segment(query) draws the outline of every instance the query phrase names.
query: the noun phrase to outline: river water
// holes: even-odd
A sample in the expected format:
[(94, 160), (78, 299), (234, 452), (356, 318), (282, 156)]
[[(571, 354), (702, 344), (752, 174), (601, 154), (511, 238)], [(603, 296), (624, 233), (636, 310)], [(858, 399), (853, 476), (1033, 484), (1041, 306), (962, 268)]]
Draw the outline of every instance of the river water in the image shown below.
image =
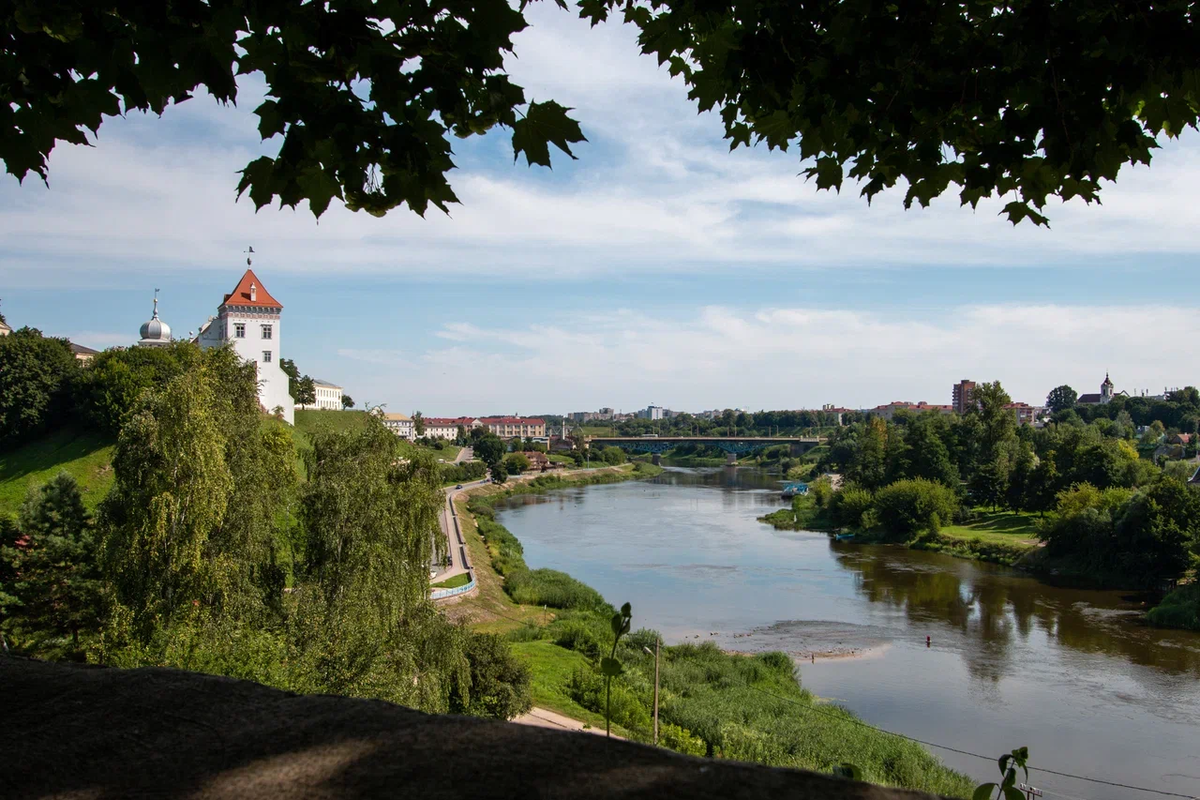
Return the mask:
[[(1000, 567), (893, 547), (834, 542), (826, 534), (776, 531), (755, 518), (781, 506), (778, 477), (745, 467), (707, 470), (669, 469), (655, 480), (588, 487), (514, 498), (498, 508), (500, 521), (521, 540), (529, 566), (561, 569), (600, 591), (611, 603), (631, 602), (635, 626), (659, 629), (668, 642), (712, 640), (728, 650), (785, 650), (796, 658), (804, 687), (847, 707), (881, 728), (990, 757), (1027, 744), (1035, 767), (1031, 782), (1047, 796), (1107, 800), (1155, 795), (1038, 772), (1036, 767), (1200, 797), (1200, 634), (1152, 629), (1138, 624), (1139, 600), (1121, 594), (1050, 586)], [(983, 781), (996, 778), (995, 762), (934, 748), (946, 763)]]

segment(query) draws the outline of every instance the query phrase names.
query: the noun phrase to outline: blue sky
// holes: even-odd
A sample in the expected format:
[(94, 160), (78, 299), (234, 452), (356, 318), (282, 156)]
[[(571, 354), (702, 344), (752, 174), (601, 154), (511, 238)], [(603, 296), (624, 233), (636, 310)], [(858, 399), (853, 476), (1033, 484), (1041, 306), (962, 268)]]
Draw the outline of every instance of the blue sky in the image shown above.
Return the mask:
[(259, 142), (252, 113), (264, 88), (249, 77), (234, 108), (199, 97), (156, 117), (108, 120), (93, 149), (60, 145), (51, 158), (50, 187), (0, 178), (0, 295), (9, 324), (27, 324), (96, 347), (130, 344), (149, 313), (154, 287), (161, 288), (161, 314), (179, 335), (198, 327), (241, 276), (248, 244), (257, 251), (253, 268), (284, 306), (282, 350), (307, 372), (342, 384), (357, 399), (432, 415), (559, 412), (609, 406), (629, 410), (652, 402), (677, 408), (868, 406), (899, 399), (947, 402), (953, 381), (1000, 379), (1016, 398), (1035, 403), (1059, 382), (1095, 392), (1107, 369), (1120, 389), (1135, 391), (1195, 383), (1193, 349), (1199, 333), (1198, 292), (1200, 136), (1164, 143), (1151, 168), (1126, 169), (1098, 207), (1075, 202), (1048, 208), (1053, 228), (1013, 227), (996, 215), (1002, 201), (963, 210), (951, 196), (924, 210), (902, 210), (903, 189), (880, 195), (869, 207), (852, 185), (835, 195), (803, 181), (796, 155), (758, 148), (729, 153), (714, 114), (697, 115), (682, 85), (637, 52), (634, 31), (618, 24), (589, 27), (548, 3), (530, 5), (531, 28), (518, 36), (510, 70), (531, 98), (572, 105), (589, 141), (550, 170), (514, 165), (506, 131), (456, 145), (454, 185), (463, 205), (422, 219), (401, 209), (381, 220), (334, 206), (317, 224), (306, 208), (255, 212), (249, 201), (233, 202), (238, 168), (278, 144)]

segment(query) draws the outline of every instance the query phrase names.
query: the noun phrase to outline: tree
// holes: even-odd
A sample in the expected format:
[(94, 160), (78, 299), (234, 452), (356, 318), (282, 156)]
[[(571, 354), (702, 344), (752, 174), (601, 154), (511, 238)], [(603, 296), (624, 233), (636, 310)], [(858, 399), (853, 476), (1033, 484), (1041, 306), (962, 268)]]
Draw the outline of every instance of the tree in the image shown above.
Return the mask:
[(505, 443), (497, 436), (491, 433), (485, 433), (474, 445), (474, 453), (475, 457), (490, 465), (500, 461), (504, 456), (507, 450)]
[(1033, 505), (1033, 498), (1036, 490), (1034, 484), (1038, 462), (1037, 457), (1031, 444), (1023, 441), (1018, 447), (1016, 455), (1012, 463), (1005, 489), (1005, 504), (1014, 511), (1023, 511)]
[(78, 372), (72, 392), (76, 406), (88, 423), (115, 437), (138, 405), (138, 400), (143, 393), (163, 386), (172, 378), (180, 374), (195, 357), (196, 348), (188, 343), (177, 342), (165, 347), (138, 347), (110, 349), (95, 356)]
[(281, 136), (278, 155), (256, 158), (243, 171), (237, 194), (248, 192), (257, 209), (278, 198), (282, 205), (295, 206), (304, 199), (318, 218), (335, 196), (351, 209), (381, 215), (403, 203), (422, 216), (431, 203), (444, 211), (457, 200), (445, 176), (452, 167), (451, 139), (481, 135), (497, 125), (511, 129), (514, 158), (524, 153), (527, 163), (550, 166), (549, 144), (572, 157), (569, 144), (585, 141), (578, 124), (554, 101), (530, 102), (504, 71), (505, 58), (512, 50), (512, 36), (527, 27), (523, 14), (504, 0), (479, 0), (461, 5), (364, 4), (349, 0), (310, 5), (242, 0), (174, 6), (170, 14), (127, 0), (101, 6), (81, 0), (65, 0), (51, 8), (35, 0), (17, 0), (0, 19), (5, 58), (23, 68), (3, 71), (0, 95), (12, 99), (0, 140), (0, 153), (10, 173), (22, 180), (30, 170), (47, 179), (47, 158), (57, 141), (87, 144), (86, 129), (95, 135), (104, 118), (139, 110), (159, 114), (203, 88), (222, 104), (236, 101), (238, 76), (261, 72), (268, 97), (255, 111), (263, 140)]
[(508, 455), (503, 462), (505, 466), (507, 474), (518, 475), (529, 470), (530, 466), (530, 461), (523, 453), (515, 452)]
[(919, 478), (901, 480), (884, 487), (875, 494), (874, 508), (883, 527), (889, 534), (905, 539), (921, 531), (929, 529), (935, 520), (942, 521), (952, 519), (958, 507), (958, 499), (953, 491), (940, 483)]
[(420, 437), (425, 435), (426, 428), (423, 416), (420, 411), (415, 411), (412, 416), (415, 436)]
[(625, 462), (625, 455), (621, 448), (614, 446), (604, 447), (601, 453), (601, 459), (604, 463), (615, 466)]
[(0, 444), (12, 444), (40, 433), (48, 426), (58, 421), (68, 405), (71, 382), (78, 371), (77, 363), (65, 339), (44, 337), (40, 331), (25, 327), (0, 338)]
[(69, 637), (71, 645), (64, 649), (74, 658), (81, 658), (80, 634), (97, 630), (100, 623), (102, 587), (91, 524), (75, 479), (68, 473), (62, 472), (43, 487), (32, 488), (20, 510), (19, 528), (24, 537), (23, 544), (12, 548), (10, 555), (16, 578), (13, 584), (13, 594), (20, 606), (19, 611), (5, 626), (8, 631), (16, 634), (23, 644), (45, 651), (47, 640)]
[[(981, 198), (1013, 196), (1002, 211), (1014, 223), (1026, 218), (1045, 225), (1041, 209), (1049, 197), (1097, 199), (1101, 180), (1114, 180), (1123, 164), (1148, 164), (1160, 132), (1176, 138), (1184, 127), (1197, 127), (1198, 93), (1192, 76), (1197, 65), (1190, 0), (1172, 0), (1152, 8), (1096, 3), (949, 6), (928, 0), (882, 8), (866, 0), (800, 7), (786, 0), (713, 7), (669, 0), (648, 6), (631, 0), (582, 0), (581, 14), (595, 22), (620, 12), (626, 22), (639, 26), (642, 49), (683, 79), (701, 110), (719, 109), (731, 147), (761, 142), (773, 149), (798, 144), (800, 158), (813, 160), (803, 173), (821, 188), (840, 189), (846, 176), (862, 183), (861, 194), (868, 199), (899, 182), (908, 187), (903, 203), (926, 205), (954, 183), (961, 203), (974, 206)], [(1079, 42), (1111, 42), (1114, 46), (1096, 51)]]
[(450, 711), (454, 713), (505, 719), (512, 719), (527, 712), (532, 707), (531, 688), (531, 674), (528, 666), (514, 656), (512, 650), (502, 638), (493, 634), (470, 634), (466, 642), (465, 653), (470, 665), (469, 696), (460, 690), (453, 691), (450, 698)]
[(1200, 540), (1200, 499), (1192, 489), (1180, 481), (1162, 478), (1134, 497), (1116, 523), (1114, 545), (1119, 553), (1120, 568), (1145, 587), (1156, 587), (1164, 581), (1177, 579), (1184, 574), (1190, 563), (1189, 552)]
[(493, 463), (489, 463), (489, 470), (493, 483), (502, 484), (507, 480), (508, 474), (506, 463), (502, 460), (498, 460)]
[(464, 425), (457, 425), (455, 444), (459, 446), (466, 446), (468, 442), (468, 434)]
[(1068, 385), (1061, 385), (1051, 390), (1047, 397), (1046, 404), (1047, 408), (1052, 414), (1072, 408), (1076, 405), (1078, 395), (1074, 389)]
[(355, 407), (355, 402), (352, 397), (347, 394), (342, 394), (342, 405), (343, 409), (351, 409)]
[(232, 554), (214, 551), (209, 536), (224, 520), (234, 483), (226, 460), (226, 434), (215, 408), (218, 396), (212, 372), (198, 366), (169, 381), (161, 391), (145, 399), (139, 411), (124, 425), (113, 460), (115, 483), (100, 508), (99, 525), (102, 535), (102, 561), (118, 607), (117, 614), (132, 641), (147, 643), (160, 625), (168, 625), (201, 601), (214, 604), (222, 582), (220, 575)]
[(305, 406), (315, 405), (316, 401), (315, 388), (315, 382), (310, 376), (301, 374), (292, 359), (281, 358), (279, 362), (281, 370), (289, 376), (289, 393), (296, 405)]

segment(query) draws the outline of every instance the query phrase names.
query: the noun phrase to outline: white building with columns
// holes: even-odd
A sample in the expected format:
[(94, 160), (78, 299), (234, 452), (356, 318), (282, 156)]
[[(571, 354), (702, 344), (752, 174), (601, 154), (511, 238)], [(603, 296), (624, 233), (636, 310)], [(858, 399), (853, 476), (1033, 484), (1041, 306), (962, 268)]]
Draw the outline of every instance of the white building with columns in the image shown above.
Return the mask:
[(200, 329), (196, 341), (203, 348), (219, 347), (231, 342), (234, 349), (244, 360), (255, 363), (258, 377), (258, 392), (260, 403), (267, 413), (281, 407), (283, 416), (289, 424), (294, 424), (295, 403), (289, 392), (288, 377), (279, 366), (281, 347), (281, 320), (282, 304), (270, 295), (252, 270), (248, 268), (233, 291), (225, 296), (217, 310), (217, 316), (211, 317)]

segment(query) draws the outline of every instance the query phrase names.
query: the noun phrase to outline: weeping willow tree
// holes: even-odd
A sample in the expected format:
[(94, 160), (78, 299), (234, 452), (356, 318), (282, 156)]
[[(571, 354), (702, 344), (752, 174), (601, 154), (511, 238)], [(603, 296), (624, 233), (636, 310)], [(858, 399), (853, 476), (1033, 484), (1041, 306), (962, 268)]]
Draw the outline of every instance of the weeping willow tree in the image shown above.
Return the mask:
[(428, 600), (428, 567), (433, 556), (442, 496), (437, 466), (428, 455), (406, 463), (401, 458), (397, 437), (375, 420), (362, 431), (318, 434), (305, 458), (309, 475), (300, 504), (300, 515), (306, 535), (304, 569), (292, 620), (298, 654), (308, 664), (303, 676), (312, 683), (301, 688), (386, 699), (426, 709), (445, 710), (451, 691), (470, 679), (461, 632), (435, 613)]

